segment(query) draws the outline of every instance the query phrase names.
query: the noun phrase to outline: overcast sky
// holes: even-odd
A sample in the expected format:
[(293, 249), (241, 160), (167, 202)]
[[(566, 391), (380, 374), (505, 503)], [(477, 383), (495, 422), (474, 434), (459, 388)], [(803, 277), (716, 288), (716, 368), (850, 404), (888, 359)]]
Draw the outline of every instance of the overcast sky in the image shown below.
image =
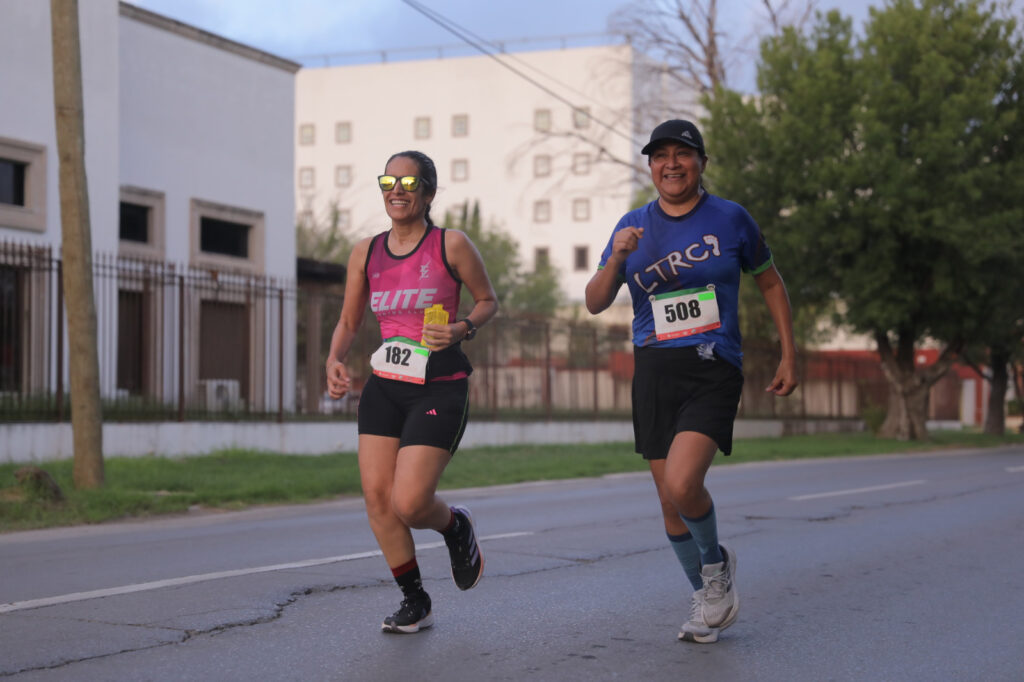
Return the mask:
[[(312, 65), (316, 63), (307, 56), (458, 44), (460, 40), (400, 0), (127, 0), (136, 5), (282, 57)], [(419, 0), (422, 4), (488, 41), (507, 41), (512, 50), (518, 40), (607, 33), (609, 15), (629, 4), (642, 4), (645, 0), (523, 0)], [(764, 18), (763, 0), (719, 0), (723, 28), (736, 36), (747, 37)], [(859, 26), (868, 16), (867, 7), (879, 4), (879, 0), (817, 0), (818, 9), (837, 8)], [(787, 0), (790, 6), (802, 6), (806, 0)], [(752, 81), (752, 75), (729, 79)]]

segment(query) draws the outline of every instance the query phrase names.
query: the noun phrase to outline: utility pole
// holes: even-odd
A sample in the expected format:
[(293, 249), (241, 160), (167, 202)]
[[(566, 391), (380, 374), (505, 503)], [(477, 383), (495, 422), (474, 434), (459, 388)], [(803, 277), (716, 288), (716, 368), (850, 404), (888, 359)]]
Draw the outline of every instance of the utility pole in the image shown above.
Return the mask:
[(102, 447), (102, 415), (100, 401), (96, 310), (93, 290), (90, 216), (85, 164), (83, 95), (78, 0), (50, 0), (51, 18), (54, 97), (59, 168), (59, 188), (61, 212), (64, 296), (68, 322), (70, 395), (74, 453), (73, 478), (75, 487), (81, 489), (100, 488), (104, 482), (104, 467)]

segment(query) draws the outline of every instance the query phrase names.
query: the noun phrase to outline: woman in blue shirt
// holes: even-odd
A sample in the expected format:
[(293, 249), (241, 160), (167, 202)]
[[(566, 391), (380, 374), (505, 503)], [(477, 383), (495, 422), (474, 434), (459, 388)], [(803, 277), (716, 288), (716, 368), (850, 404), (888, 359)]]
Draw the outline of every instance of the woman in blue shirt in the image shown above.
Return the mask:
[(735, 622), (740, 604), (735, 583), (736, 553), (719, 544), (715, 506), (703, 482), (717, 450), (731, 454), (733, 426), (743, 386), (741, 342), (738, 320), (738, 291), (741, 272), (751, 272), (770, 310), (781, 344), (781, 364), (767, 390), (779, 396), (789, 396), (798, 385), (791, 312), (787, 290), (756, 223), (742, 206), (705, 192), (701, 179), (708, 160), (700, 131), (690, 121), (669, 120), (656, 127), (644, 149), (658, 199), (623, 216), (613, 232), (596, 272), (586, 287), (586, 306), (593, 315), (609, 308), (624, 282), (632, 297), (634, 358), (633, 415), (636, 450), (648, 461), (656, 485), (668, 538), (694, 589), (689, 619), (681, 628), (679, 639), (704, 643), (716, 642), (720, 631)]

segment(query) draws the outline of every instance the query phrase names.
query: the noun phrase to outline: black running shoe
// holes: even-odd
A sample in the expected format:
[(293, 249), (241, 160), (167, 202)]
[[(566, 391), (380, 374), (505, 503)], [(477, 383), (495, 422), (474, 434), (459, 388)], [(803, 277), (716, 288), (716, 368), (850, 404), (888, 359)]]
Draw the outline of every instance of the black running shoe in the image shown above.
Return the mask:
[(452, 537), (445, 537), (445, 541), (449, 551), (454, 582), (462, 590), (468, 590), (474, 587), (482, 577), (484, 568), (484, 560), (475, 533), (473, 519), (468, 509), (462, 506), (453, 506), (452, 510), (456, 517), (458, 526)]
[(433, 625), (430, 597), (424, 592), (419, 595), (407, 597), (402, 601), (399, 609), (393, 614), (385, 618), (381, 631), (393, 633), (415, 633)]

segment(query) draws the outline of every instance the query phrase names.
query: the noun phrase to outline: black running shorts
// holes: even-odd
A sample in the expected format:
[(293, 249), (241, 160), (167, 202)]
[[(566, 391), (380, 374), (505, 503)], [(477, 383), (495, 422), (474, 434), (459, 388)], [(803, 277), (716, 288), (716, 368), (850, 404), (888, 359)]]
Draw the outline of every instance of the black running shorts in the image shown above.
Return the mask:
[(741, 370), (716, 354), (705, 360), (695, 346), (679, 348), (634, 347), (634, 375), (632, 387), (633, 420), (636, 451), (646, 459), (665, 459), (676, 433), (694, 431), (710, 437), (727, 456), (731, 453), (733, 428), (744, 381)]
[(468, 379), (429, 382), (424, 385), (382, 378), (372, 375), (367, 382), (361, 395), (358, 408), (358, 433), (398, 438), (401, 446), (424, 445), (444, 449), (454, 454), (464, 433), (468, 414)]

